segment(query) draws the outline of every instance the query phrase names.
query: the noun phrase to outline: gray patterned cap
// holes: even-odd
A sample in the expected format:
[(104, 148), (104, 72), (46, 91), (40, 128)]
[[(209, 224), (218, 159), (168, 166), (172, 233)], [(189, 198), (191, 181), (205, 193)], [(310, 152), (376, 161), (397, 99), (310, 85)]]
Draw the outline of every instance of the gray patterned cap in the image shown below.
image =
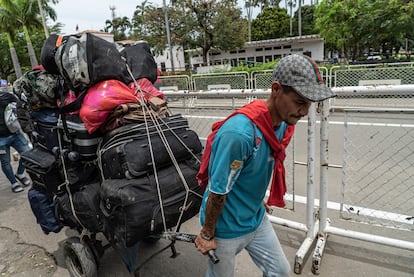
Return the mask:
[(314, 60), (307, 56), (303, 55), (294, 54), (282, 58), (276, 65), (273, 71), (272, 78), (273, 82), (277, 81), (283, 85), (292, 87), (297, 93), (313, 102), (321, 101), (336, 96), (336, 94), (328, 87), (324, 85), (317, 66)]

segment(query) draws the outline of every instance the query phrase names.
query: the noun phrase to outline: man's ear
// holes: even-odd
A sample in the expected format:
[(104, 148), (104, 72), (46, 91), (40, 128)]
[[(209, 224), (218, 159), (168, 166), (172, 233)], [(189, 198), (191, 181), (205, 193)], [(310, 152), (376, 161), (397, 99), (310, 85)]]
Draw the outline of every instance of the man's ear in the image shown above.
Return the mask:
[(272, 89), (271, 94), (272, 98), (274, 98), (278, 96), (281, 91), (281, 86), (279, 82), (273, 82), (272, 84), (271, 91)]

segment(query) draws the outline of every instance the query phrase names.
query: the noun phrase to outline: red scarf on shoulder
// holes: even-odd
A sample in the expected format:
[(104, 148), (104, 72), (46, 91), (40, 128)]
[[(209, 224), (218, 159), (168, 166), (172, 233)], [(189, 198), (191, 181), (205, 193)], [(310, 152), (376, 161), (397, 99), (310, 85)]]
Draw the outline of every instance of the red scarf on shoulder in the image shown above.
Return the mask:
[(228, 119), (237, 114), (243, 114), (249, 118), (254, 123), (255, 123), (263, 134), (268, 144), (270, 145), (275, 162), (271, 187), (268, 202), (269, 206), (285, 207), (284, 195), (286, 191), (285, 171), (283, 163), (286, 156), (285, 149), (288, 145), (294, 133), (294, 125), (288, 125), (281, 143), (277, 138), (275, 134), (270, 113), (264, 101), (260, 100), (256, 100), (246, 105), (234, 112), (225, 119), (217, 122), (212, 125), (212, 133), (208, 136), (205, 149), (202, 158), (200, 168), (196, 177), (200, 186), (204, 189), (207, 187), (208, 181), (208, 170), (213, 142), (215, 136), (219, 129)]

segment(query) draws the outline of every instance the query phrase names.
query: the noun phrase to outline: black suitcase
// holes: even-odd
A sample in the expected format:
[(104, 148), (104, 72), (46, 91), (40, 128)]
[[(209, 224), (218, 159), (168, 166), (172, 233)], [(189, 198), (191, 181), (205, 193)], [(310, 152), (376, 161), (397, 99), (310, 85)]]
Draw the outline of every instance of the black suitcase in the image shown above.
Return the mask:
[[(77, 189), (71, 191), (73, 206), (76, 216), (74, 216), (68, 192), (60, 193), (57, 198), (57, 214), (62, 224), (71, 228), (77, 229), (83, 227), (94, 233), (103, 232), (103, 227), (102, 214), (100, 210), (100, 183), (98, 182), (89, 184), (85, 184)], [(79, 225), (78, 219), (80, 223)]]
[[(189, 189), (187, 201), (185, 201), (187, 194), (186, 188), (175, 167), (171, 166), (158, 171), (158, 180), (161, 197), (158, 197), (157, 183), (153, 174), (135, 179), (112, 179), (104, 180), (101, 185), (101, 209), (104, 215), (104, 231), (109, 238), (119, 242), (128, 247), (132, 246), (139, 241), (151, 235), (160, 233), (166, 228), (171, 228), (193, 217), (198, 214), (201, 203), (203, 190), (198, 186), (195, 176), (198, 170), (198, 165), (193, 161), (187, 161), (179, 164), (182, 173), (185, 179)], [(182, 217), (178, 223), (180, 214), (183, 209)], [(166, 227), (163, 223), (163, 213), (165, 219)], [(160, 199), (162, 199), (162, 205), (160, 205)]]
[(64, 133), (62, 137), (65, 145), (70, 146), (71, 151), (76, 151), (79, 155), (81, 160), (86, 161), (90, 161), (96, 159), (97, 155), (97, 149), (99, 144), (102, 137), (100, 133), (96, 132), (89, 134), (83, 122), (76, 115), (71, 117), (72, 120), (66, 119), (66, 130), (63, 124), (58, 124), (58, 128), (61, 128)]
[[(195, 155), (201, 153), (202, 149), (202, 145), (197, 134), (193, 131), (186, 128), (188, 122), (185, 120), (171, 128), (170, 126), (162, 125), (162, 136), (156, 131), (150, 132), (150, 140), (148, 140), (148, 135), (142, 129), (136, 128), (136, 132), (130, 132), (130, 127), (125, 133), (130, 134), (122, 136), (120, 132), (117, 139), (112, 139), (110, 143), (106, 142), (104, 147), (99, 150), (101, 169), (105, 179), (121, 179), (125, 178), (129, 179), (139, 177), (153, 171), (153, 160), (156, 168), (162, 168), (171, 165), (172, 161), (169, 150), (171, 150), (175, 159), (179, 161), (190, 159)], [(165, 137), (168, 147), (164, 143), (163, 137)]]
[(50, 150), (43, 148), (40, 145), (28, 151), (21, 154), (21, 158), (22, 162), (26, 169), (33, 183), (33, 187), (50, 193), (54, 193), (58, 191), (59, 186), (64, 183), (64, 179), (59, 168), (58, 162), (54, 154)]
[(160, 126), (164, 132), (170, 130), (177, 132), (180, 130), (185, 130), (189, 128), (188, 120), (179, 114), (175, 114), (177, 115), (172, 115), (158, 119), (157, 121), (157, 125), (153, 123), (155, 122), (150, 121), (146, 123), (148, 124), (143, 123), (139, 124), (128, 124), (115, 129), (105, 135), (102, 140), (100, 147), (100, 149), (104, 149), (110, 146), (129, 139), (134, 139), (141, 138), (148, 135), (146, 133), (153, 134), (157, 132), (157, 126)]
[(38, 133), (35, 133), (32, 137), (35, 143), (39, 144), (51, 150), (55, 147), (59, 146), (57, 129), (56, 125), (50, 123), (36, 122), (35, 125), (35, 131)]

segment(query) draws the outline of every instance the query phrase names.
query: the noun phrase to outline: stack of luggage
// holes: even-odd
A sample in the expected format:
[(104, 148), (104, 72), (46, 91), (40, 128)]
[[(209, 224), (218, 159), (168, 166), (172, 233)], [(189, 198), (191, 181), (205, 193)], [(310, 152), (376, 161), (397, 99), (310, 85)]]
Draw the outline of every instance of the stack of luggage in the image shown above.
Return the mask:
[(22, 154), (21, 158), (34, 184), (29, 191), (29, 200), (36, 219), (45, 233), (58, 232), (65, 226), (81, 231), (86, 230), (94, 233), (103, 232), (108, 239), (128, 247), (149, 236), (158, 234), (180, 224), (196, 215), (200, 207), (202, 191), (196, 180), (202, 146), (196, 133), (189, 128), (188, 121), (180, 115), (171, 115), (162, 94), (153, 85), (157, 78), (157, 70), (155, 61), (146, 42), (142, 41), (127, 44), (111, 43), (90, 33), (77, 35), (63, 36), (52, 35), (46, 40), (42, 49), (42, 65), (26, 73), (14, 83), (14, 92), (24, 102), (26, 130), (29, 134), (34, 146), (32, 150)]

